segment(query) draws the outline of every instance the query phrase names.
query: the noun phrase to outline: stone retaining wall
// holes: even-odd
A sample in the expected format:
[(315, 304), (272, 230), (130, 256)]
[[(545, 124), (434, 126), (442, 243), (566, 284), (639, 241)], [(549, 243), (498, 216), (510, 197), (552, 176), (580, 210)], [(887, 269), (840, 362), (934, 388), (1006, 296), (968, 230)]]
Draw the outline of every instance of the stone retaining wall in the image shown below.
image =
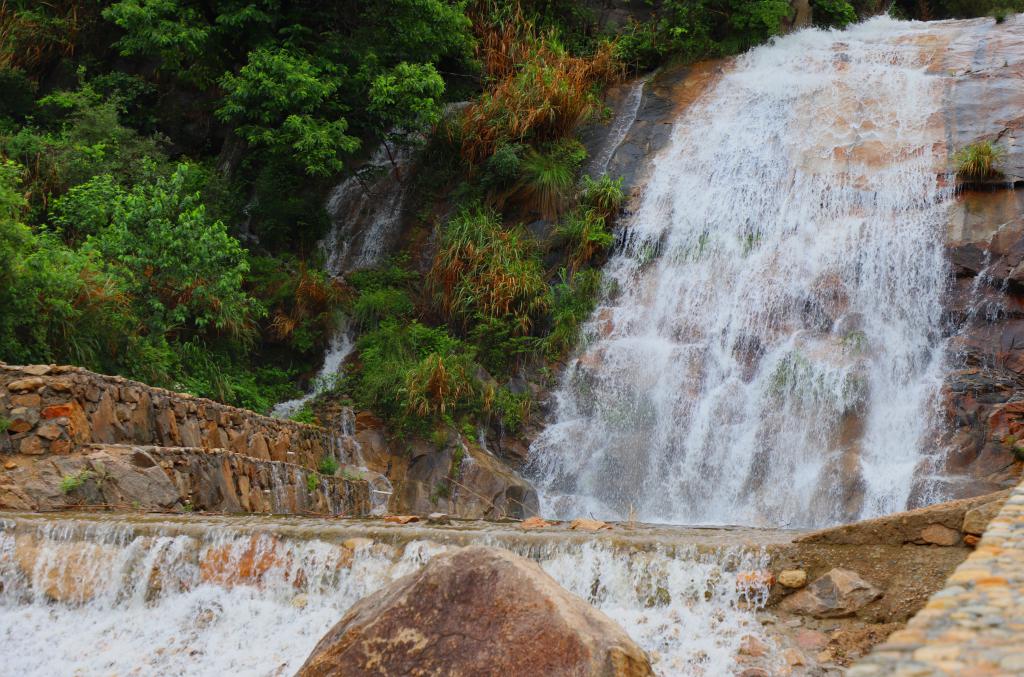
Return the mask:
[(329, 447), (326, 432), (320, 428), (291, 421), (271, 418), (209, 400), (153, 387), (120, 377), (100, 375), (77, 367), (36, 365), (12, 366), (0, 363), (0, 422), (7, 420), (7, 434), (0, 433), (0, 452), (38, 456), (49, 454), (66, 455), (90, 443), (150, 445), (228, 450), (258, 459), (289, 462), (314, 469)]
[(54, 510), (96, 505), (125, 509), (160, 510), (195, 510), (216, 512), (301, 513), (358, 516), (370, 514), (370, 489), (366, 480), (354, 476), (328, 477), (294, 464), (256, 459), (230, 452), (193, 448), (120, 445), (89, 445), (77, 453), (25, 459), (0, 475), (0, 508), (20, 510)]
[(1024, 483), (1015, 489), (989, 525), (976, 549), (949, 578), (944, 588), (932, 596), (924, 608), (911, 619), (906, 628), (893, 634), (867, 657), (848, 671), (848, 677), (871, 677), (909, 675), (919, 677), (956, 674), (976, 676), (1024, 675), (1024, 525)]

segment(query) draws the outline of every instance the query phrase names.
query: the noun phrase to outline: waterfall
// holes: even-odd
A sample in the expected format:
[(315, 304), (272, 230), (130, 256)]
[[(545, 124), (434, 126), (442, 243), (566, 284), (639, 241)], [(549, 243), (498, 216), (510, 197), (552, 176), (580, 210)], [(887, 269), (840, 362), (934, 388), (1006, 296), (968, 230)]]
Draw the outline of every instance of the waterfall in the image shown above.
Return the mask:
[[(325, 255), (325, 268), (333, 278), (355, 271), (379, 265), (399, 234), (407, 187), (404, 180), (413, 157), (413, 147), (382, 144), (363, 168), (337, 185), (329, 195), (326, 207), (332, 226), (321, 244)], [(274, 407), (273, 416), (288, 417), (321, 392), (331, 387), (338, 376), (345, 360), (354, 349), (355, 343), (348, 317), (342, 316), (331, 338), (322, 365), (306, 393), (298, 398), (279, 403)]]
[[(4, 647), (4, 674), (23, 676), (69, 674), (292, 675), (321, 637), (360, 598), (412, 571), (451, 546), (425, 531), (403, 542), (365, 537), (369, 529), (305, 519), (233, 518), (233, 522), (211, 518), (0, 518), (0, 639)], [(775, 650), (765, 660), (777, 663), (781, 652), (755, 615), (766, 599), (766, 588), (737, 586), (739, 572), (764, 568), (767, 558), (757, 550), (733, 546), (702, 552), (692, 545), (652, 543), (629, 551), (599, 538), (586, 542), (481, 534), (481, 541), (531, 557), (562, 585), (604, 611), (652, 655), (659, 674), (730, 674), (741, 642), (749, 634)]]
[(950, 277), (941, 242), (952, 191), (942, 179), (945, 151), (940, 109), (946, 77), (932, 62), (944, 35), (958, 30), (956, 22), (922, 25), (878, 17), (844, 31), (804, 30), (738, 57), (712, 88), (677, 120), (668, 146), (653, 161), (651, 177), (606, 268), (606, 290), (556, 394), (553, 422), (531, 446), (532, 474), (542, 495), (542, 512), (557, 517), (582, 515), (656, 522), (815, 526), (906, 509), (912, 495), (929, 496), (927, 468), (940, 451), (931, 446), (937, 422), (937, 397), (946, 364), (941, 299)]

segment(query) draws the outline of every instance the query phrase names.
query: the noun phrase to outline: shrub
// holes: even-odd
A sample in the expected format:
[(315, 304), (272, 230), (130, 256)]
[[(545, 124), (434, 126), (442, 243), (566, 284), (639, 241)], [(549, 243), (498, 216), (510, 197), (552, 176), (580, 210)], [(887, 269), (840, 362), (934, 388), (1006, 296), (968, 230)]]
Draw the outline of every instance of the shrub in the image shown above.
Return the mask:
[(586, 157), (586, 152), (581, 143), (574, 139), (568, 139), (550, 145), (542, 152), (531, 148), (521, 162), (521, 174), (518, 190), (519, 197), (536, 208), (547, 218), (555, 218), (563, 210), (573, 191), (580, 166)]
[(982, 141), (965, 147), (956, 153), (954, 160), (958, 177), (963, 180), (981, 180), (1001, 174), (997, 167), (1005, 155), (1005, 149), (989, 141)]
[(505, 432), (511, 434), (516, 434), (528, 417), (533, 404), (531, 395), (528, 391), (520, 393), (514, 393), (506, 387), (501, 387), (496, 390), (491, 410), (500, 422)]
[(561, 281), (552, 288), (552, 304), (550, 314), (550, 329), (543, 342), (546, 354), (552, 359), (557, 359), (563, 356), (575, 346), (579, 336), (580, 328), (593, 311), (596, 306), (601, 284), (601, 271), (594, 269), (582, 269), (570, 277), (564, 268), (560, 274)]
[(315, 493), (319, 483), (319, 479), (317, 475), (311, 472), (307, 475), (306, 482), (307, 492), (311, 494)]
[(428, 276), (429, 282), (437, 294), (443, 314), (464, 328), (478, 317), (489, 318), (505, 318), (512, 315), (519, 336), (528, 334), (535, 321), (547, 308), (547, 288), (537, 246), (520, 225), (505, 229), (494, 211), (478, 208), (461, 211), (442, 228), (438, 250)]
[(0, 434), (7, 432), (12, 422), (7, 416), (0, 415)]
[(389, 287), (376, 289), (371, 289), (360, 294), (353, 305), (353, 318), (357, 326), (364, 331), (375, 329), (383, 320), (391, 318), (401, 320), (409, 320), (414, 314), (414, 305), (407, 292)]
[(76, 490), (85, 484), (85, 482), (94, 477), (96, 474), (89, 470), (83, 470), (75, 474), (71, 474), (63, 476), (60, 485), (61, 492), (64, 494), (69, 494)]
[(545, 142), (561, 139), (601, 108), (592, 87), (616, 80), (620, 73), (620, 66), (614, 58), (611, 43), (602, 43), (590, 58), (570, 56), (552, 33), (538, 33), (532, 23), (520, 17), (508, 19), (496, 26), (487, 22), (479, 44), (478, 54), (493, 85), (465, 110), (459, 132), (462, 144), (462, 155), (471, 164), (479, 164), (491, 156), (500, 145), (526, 141)]
[(312, 408), (308, 402), (306, 402), (288, 418), (299, 423), (311, 424), (315, 424), (317, 419), (315, 414)]
[(625, 196), (622, 188), (623, 178), (612, 179), (605, 174), (595, 180), (586, 174), (583, 178), (582, 190), (580, 198), (582, 205), (596, 211), (604, 218), (608, 218), (617, 214), (625, 201)]
[(320, 460), (318, 466), (318, 470), (321, 474), (329, 476), (334, 476), (340, 467), (338, 460), (334, 456), (328, 455), (324, 455)]
[(600, 214), (593, 210), (587, 210), (577, 209), (566, 216), (556, 227), (555, 232), (556, 236), (566, 247), (571, 270), (576, 270), (607, 250), (614, 243), (614, 236), (608, 231), (605, 220)]
[(454, 355), (446, 357), (433, 352), (407, 373), (405, 384), (408, 413), (423, 418), (448, 416), (461, 406), (468, 405), (475, 399), (476, 391), (475, 385), (476, 381), (473, 375), (474, 367), (468, 355)]
[[(471, 368), (472, 350), (462, 342), (450, 336), (442, 329), (425, 326), (415, 321), (405, 324), (393, 319), (385, 319), (377, 329), (362, 335), (358, 341), (359, 363), (352, 376), (352, 396), (358, 406), (371, 409), (398, 427), (419, 427), (432, 417), (447, 414), (457, 409), (472, 409), (475, 405), (475, 374)], [(457, 377), (463, 383), (454, 383)]]
[(853, 6), (845, 0), (812, 0), (812, 16), (815, 25), (821, 27), (832, 27), (841, 29), (857, 21), (857, 13)]

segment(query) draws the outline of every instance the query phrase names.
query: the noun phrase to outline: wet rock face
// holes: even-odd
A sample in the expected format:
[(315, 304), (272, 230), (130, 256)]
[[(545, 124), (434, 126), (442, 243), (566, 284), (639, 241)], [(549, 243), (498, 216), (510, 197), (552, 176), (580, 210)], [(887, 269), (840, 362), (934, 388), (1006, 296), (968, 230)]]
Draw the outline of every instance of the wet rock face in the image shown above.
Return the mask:
[(540, 510), (536, 491), (531, 484), (493, 454), (472, 441), (453, 433), (443, 445), (420, 439), (408, 440), (391, 440), (382, 422), (361, 413), (356, 419), (355, 440), (359, 443), (358, 461), (371, 470), (387, 477), (394, 489), (387, 508), (393, 513), (426, 515), (436, 512), (442, 512), (456, 517), (498, 519), (510, 517), (521, 519), (535, 514)]
[(330, 675), (523, 675), (573, 675), (635, 677), (653, 675), (647, 656), (614, 622), (561, 587), (533, 562), (503, 550), (474, 546), (433, 558), (424, 568), (359, 601), (322, 639), (296, 677), (318, 677)]
[(953, 74), (943, 121), (949, 145), (950, 172), (956, 150), (980, 141), (994, 141), (1007, 151), (1001, 167), (1005, 175), (975, 183), (958, 194), (947, 225), (947, 255), (954, 276), (945, 305), (951, 339), (949, 351), (951, 366), (942, 393), (946, 427), (939, 443), (946, 453), (938, 472), (951, 479), (945, 491), (948, 497), (972, 496), (1012, 485), (1020, 474), (1020, 464), (1013, 452), (1019, 438), (1024, 438), (1024, 403), (1019, 402), (1024, 383), (1024, 189), (1012, 189), (1024, 179), (1024, 144), (1021, 140), (1024, 117), (1024, 66), (1017, 57), (1024, 46), (1024, 24), (1012, 22), (994, 27), (968, 49), (954, 43), (941, 61), (942, 71)]

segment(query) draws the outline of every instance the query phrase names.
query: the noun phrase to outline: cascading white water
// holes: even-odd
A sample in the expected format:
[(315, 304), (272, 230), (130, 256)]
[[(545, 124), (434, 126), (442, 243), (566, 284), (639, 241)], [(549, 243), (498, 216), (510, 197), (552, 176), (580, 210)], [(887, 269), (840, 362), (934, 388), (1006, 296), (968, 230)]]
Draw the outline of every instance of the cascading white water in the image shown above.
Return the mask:
[(742, 55), (710, 90), (677, 121), (669, 146), (653, 161), (651, 177), (605, 274), (609, 290), (588, 324), (580, 353), (567, 370), (558, 393), (555, 421), (532, 445), (532, 473), (542, 493), (542, 511), (553, 516), (581, 515), (680, 523), (727, 523), (814, 526), (903, 509), (927, 461), (944, 361), (940, 300), (949, 278), (941, 238), (951, 191), (939, 179), (945, 159), (941, 124), (934, 119), (942, 102), (944, 75), (928, 71), (936, 36), (956, 26), (898, 22), (882, 16), (842, 32), (802, 31)]
[[(291, 675), (300, 666), (321, 636), (361, 597), (412, 571), (449, 546), (419, 539), (398, 546), (361, 539), (346, 547), (311, 536), (299, 540), (268, 534), (269, 520), (258, 530), (201, 525), (194, 520), (137, 532), (124, 520), (97, 524), (72, 520), (48, 522), (31, 528), (0, 520), (0, 640), (4, 646), (1, 674), (23, 677), (80, 674)], [(729, 674), (743, 636), (750, 635), (774, 648), (754, 612), (765, 603), (766, 588), (737, 586), (737, 572), (763, 568), (764, 557), (752, 551), (730, 548), (702, 555), (691, 546), (658, 547), (648, 550), (618, 550), (606, 542), (526, 544), (491, 538), (492, 544), (532, 557), (566, 588), (603, 610), (651, 654), (660, 675)]]

